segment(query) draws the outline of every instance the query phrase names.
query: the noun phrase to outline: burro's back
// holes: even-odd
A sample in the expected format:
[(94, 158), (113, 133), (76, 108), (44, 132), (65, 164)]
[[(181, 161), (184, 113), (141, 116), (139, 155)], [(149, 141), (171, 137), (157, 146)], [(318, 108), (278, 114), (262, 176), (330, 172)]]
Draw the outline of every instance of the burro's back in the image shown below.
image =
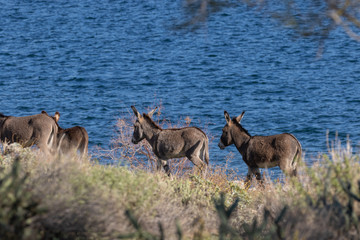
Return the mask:
[(56, 137), (58, 129), (54, 121), (50, 117), (43, 114), (39, 114), (35, 115), (19, 117), (7, 116), (0, 114), (0, 137), (2, 142), (6, 142), (10, 143), (17, 142), (21, 144), (25, 147), (29, 147), (35, 144), (44, 152), (49, 153), (53, 149), (56, 142)]
[(200, 155), (204, 155), (203, 160), (208, 164), (209, 159), (204, 154), (208, 151), (208, 139), (206, 135), (203, 131), (196, 127), (187, 127), (183, 128), (169, 129), (164, 129), (159, 133), (158, 138), (158, 142), (154, 151), (157, 156), (162, 159), (167, 159), (183, 157), (187, 157), (188, 153), (199, 148), (201, 152)]
[[(294, 135), (287, 133), (280, 134), (267, 136), (253, 136), (250, 140), (248, 144), (247, 153), (246, 151), (247, 156), (246, 160), (251, 159), (248, 164), (249, 166), (258, 167), (264, 168), (269, 167), (279, 166), (281, 161), (289, 156), (295, 156), (300, 157), (302, 153), (301, 146), (300, 142), (296, 139)], [(291, 168), (296, 170), (297, 161), (293, 161), (293, 157), (284, 163), (291, 162)]]

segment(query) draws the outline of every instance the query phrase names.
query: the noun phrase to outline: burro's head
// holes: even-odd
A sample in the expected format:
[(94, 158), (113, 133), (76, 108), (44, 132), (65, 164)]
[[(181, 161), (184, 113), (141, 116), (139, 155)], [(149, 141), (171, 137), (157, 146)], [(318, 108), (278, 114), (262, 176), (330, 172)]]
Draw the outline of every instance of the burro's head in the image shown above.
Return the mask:
[[(132, 138), (132, 143), (137, 144), (141, 141), (146, 137), (145, 130), (146, 132), (146, 123), (145, 114), (141, 115), (134, 106), (131, 106), (132, 109), (136, 117), (136, 120), (134, 124), (134, 130)], [(153, 114), (157, 109), (158, 108), (155, 108), (147, 114), (146, 115), (150, 118), (151, 118)]]
[[(245, 114), (245, 111), (240, 115), (237, 117), (233, 119), (232, 120), (227, 112), (228, 111), (224, 111), (225, 121), (226, 119), (226, 124), (223, 128), (222, 130), (222, 134), (218, 145), (220, 149), (226, 149), (224, 148), (232, 144), (233, 144), (232, 129), (232, 128), (236, 126), (236, 123), (240, 123), (241, 119), (242, 119), (244, 114)], [(237, 121), (236, 122), (232, 122), (235, 121)]]

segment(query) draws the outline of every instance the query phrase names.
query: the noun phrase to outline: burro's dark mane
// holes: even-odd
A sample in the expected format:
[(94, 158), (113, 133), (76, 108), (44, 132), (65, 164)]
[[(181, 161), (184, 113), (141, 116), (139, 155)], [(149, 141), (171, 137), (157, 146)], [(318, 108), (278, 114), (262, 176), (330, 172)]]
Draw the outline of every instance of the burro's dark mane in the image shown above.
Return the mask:
[(148, 123), (154, 127), (160, 130), (164, 130), (156, 124), (148, 115), (144, 113), (143, 116)]
[(190, 128), (194, 128), (198, 130), (204, 134), (205, 137), (206, 135), (200, 128), (192, 126), (188, 126), (190, 127), (176, 128), (170, 128), (165, 130), (170, 130), (174, 131), (179, 130)]
[(236, 119), (236, 118), (235, 116), (232, 120), (233, 123), (244, 132), (249, 136), (251, 137), (251, 136), (247, 130), (241, 126), (241, 125)]
[(7, 116), (2, 113), (0, 113), (0, 117), (2, 118), (7, 117), (9, 116)]

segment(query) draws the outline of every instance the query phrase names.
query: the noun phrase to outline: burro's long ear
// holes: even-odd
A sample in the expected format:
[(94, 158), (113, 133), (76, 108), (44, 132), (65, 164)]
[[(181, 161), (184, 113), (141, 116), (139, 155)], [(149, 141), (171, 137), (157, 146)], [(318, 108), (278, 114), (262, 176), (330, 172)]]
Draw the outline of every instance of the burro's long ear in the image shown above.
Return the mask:
[(224, 111), (224, 113), (225, 119), (228, 124), (231, 123), (231, 119), (227, 111)]
[(57, 111), (54, 116), (55, 121), (58, 122), (60, 117), (60, 113)]
[(136, 106), (131, 106), (132, 109), (136, 117), (139, 119), (141, 118), (141, 114), (139, 113), (135, 107)]
[(236, 121), (240, 123), (245, 113), (245, 111), (243, 111), (242, 114), (240, 114), (237, 118), (236, 116)]
[(159, 107), (155, 107), (155, 109), (151, 110), (148, 114), (148, 115), (151, 119), (154, 113), (155, 113), (158, 108)]

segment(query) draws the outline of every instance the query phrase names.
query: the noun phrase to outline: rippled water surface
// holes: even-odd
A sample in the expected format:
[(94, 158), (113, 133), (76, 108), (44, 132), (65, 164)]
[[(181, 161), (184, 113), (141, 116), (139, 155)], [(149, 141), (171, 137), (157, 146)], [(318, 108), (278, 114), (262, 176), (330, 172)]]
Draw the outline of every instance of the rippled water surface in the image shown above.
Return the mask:
[(292, 132), (300, 141), (307, 156), (326, 151), (326, 130), (332, 138), (337, 131), (343, 141), (349, 134), (355, 148), (360, 142), (360, 43), (351, 40), (340, 31), (333, 32), (325, 43), (325, 50), (321, 58), (316, 58), (318, 44), (307, 39), (297, 38), (287, 29), (280, 27), (268, 18), (245, 8), (227, 9), (211, 16), (208, 23), (196, 32), (176, 31), (171, 26), (183, 16), (181, 1), (109, 1), (90, 0), (68, 1), (6, 1), (0, 0), (0, 89), (1, 99), (0, 112), (9, 115), (20, 116), (40, 113), (43, 109), (50, 113), (61, 112), (60, 124), (64, 127), (82, 125), (89, 131), (90, 147), (100, 145), (106, 148), (115, 134), (114, 127), (117, 118), (131, 115), (130, 105), (136, 105), (139, 111), (144, 111), (150, 106), (162, 103), (162, 116), (174, 122), (183, 122), (188, 115), (192, 120), (191, 124), (204, 128), (214, 139), (210, 146), (210, 160), (221, 164), (231, 150), (235, 155), (233, 166), (247, 170), (234, 146), (220, 152), (217, 143), (225, 122), (222, 111), (226, 110), (233, 116), (247, 110), (241, 124), (253, 135), (267, 135), (284, 132)]

